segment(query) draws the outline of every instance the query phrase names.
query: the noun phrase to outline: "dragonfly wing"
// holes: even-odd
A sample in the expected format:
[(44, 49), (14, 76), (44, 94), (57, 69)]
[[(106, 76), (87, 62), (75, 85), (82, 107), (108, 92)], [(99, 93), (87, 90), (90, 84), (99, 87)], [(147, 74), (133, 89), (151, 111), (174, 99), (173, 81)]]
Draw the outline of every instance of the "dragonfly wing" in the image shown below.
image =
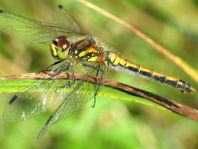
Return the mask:
[(59, 26), (66, 28), (72, 32), (78, 34), (80, 34), (82, 32), (81, 29), (78, 24), (74, 19), (71, 15), (70, 17), (70, 15), (62, 5), (59, 5), (55, 8), (57, 9), (53, 12), (56, 12), (52, 14), (54, 14), (54, 17), (53, 17), (55, 21), (54, 20), (55, 24), (57, 24)]
[[(51, 78), (47, 78), (42, 80), (38, 80), (35, 82), (29, 87), (17, 94), (10, 100), (9, 104), (5, 110), (4, 109), (3, 118), (5, 121), (9, 121), (24, 120), (31, 118), (31, 117), (44, 112), (49, 109), (52, 110), (56, 109), (63, 100), (67, 94), (66, 90), (71, 86), (72, 82), (69, 78), (69, 80), (63, 80), (57, 79), (57, 76), (52, 76)], [(54, 71), (62, 71), (67, 67), (68, 63), (66, 60), (65, 62), (61, 63), (59, 67), (55, 69), (51, 70), (51, 73), (54, 73)], [(70, 72), (70, 68), (66, 71)]]
[(40, 43), (48, 43), (53, 40), (56, 36), (63, 35), (67, 36), (68, 37), (73, 37), (78, 36), (77, 33), (73, 32), (73, 30), (65, 28), (68, 26), (63, 27), (63, 26), (54, 25), (49, 23), (44, 23), (30, 19), (20, 15), (12, 13), (8, 11), (2, 10), (0, 10), (0, 31), (13, 35), (27, 41), (35, 42)]
[[(49, 118), (47, 122), (46, 122), (44, 126), (41, 130), (38, 136), (38, 138), (42, 137), (51, 125), (55, 123), (59, 120), (64, 117), (68, 117), (69, 116), (73, 113), (81, 108), (86, 103), (91, 99), (94, 98), (96, 90), (96, 86), (94, 85), (98, 85), (98, 83), (94, 84), (89, 82), (81, 81), (79, 81), (73, 88), (73, 90), (68, 94), (60, 105), (55, 111)], [(104, 74), (102, 73), (98, 73), (98, 67), (93, 66), (90, 70), (85, 77), (88, 79), (91, 76), (96, 76), (100, 78), (102, 78)]]

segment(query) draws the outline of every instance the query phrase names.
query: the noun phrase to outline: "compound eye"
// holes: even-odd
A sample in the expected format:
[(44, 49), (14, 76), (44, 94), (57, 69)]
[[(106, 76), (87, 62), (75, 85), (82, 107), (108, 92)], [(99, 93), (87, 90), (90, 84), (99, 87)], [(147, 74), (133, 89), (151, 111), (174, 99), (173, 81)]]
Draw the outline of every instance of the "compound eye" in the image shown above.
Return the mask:
[(62, 50), (63, 51), (67, 50), (70, 46), (70, 42), (67, 40), (66, 36), (59, 36), (58, 39), (58, 48), (59, 46)]

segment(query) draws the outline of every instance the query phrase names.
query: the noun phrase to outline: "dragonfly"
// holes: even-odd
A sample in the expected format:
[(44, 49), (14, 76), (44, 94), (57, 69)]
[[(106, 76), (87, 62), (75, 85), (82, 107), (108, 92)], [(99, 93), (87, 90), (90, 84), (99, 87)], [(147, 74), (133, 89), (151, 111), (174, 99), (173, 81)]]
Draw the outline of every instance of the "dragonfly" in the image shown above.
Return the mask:
[[(42, 113), (46, 112), (49, 107), (53, 109), (52, 113), (42, 128), (38, 136), (43, 136), (50, 126), (61, 119), (70, 115), (74, 112), (78, 110), (90, 100), (94, 99), (93, 105), (95, 107), (96, 97), (101, 87), (101, 81), (104, 77), (106, 70), (110, 69), (125, 72), (129, 74), (135, 74), (147, 79), (153, 80), (162, 84), (166, 84), (183, 92), (193, 92), (196, 90), (185, 81), (148, 68), (142, 66), (134, 63), (123, 56), (115, 52), (107, 46), (95, 36), (88, 34), (82, 32), (79, 26), (69, 14), (65, 10), (63, 6), (59, 5), (57, 16), (53, 23), (47, 23), (34, 20), (5, 10), (0, 10), (0, 31), (16, 36), (26, 41), (48, 44), (51, 54), (56, 60), (52, 65), (45, 69), (50, 73), (50, 78), (36, 81), (31, 85), (12, 97), (4, 111), (3, 116), (3, 120), (8, 121), (25, 120)], [(74, 75), (73, 75), (67, 80), (58, 79), (58, 74), (62, 72), (72, 73), (70, 74), (79, 73), (84, 74), (86, 78), (93, 77), (100, 78), (98, 82), (92, 84), (81, 80), (76, 81)], [(66, 92), (60, 90), (62, 89), (68, 90)], [(59, 16), (61, 19), (58, 20)]]

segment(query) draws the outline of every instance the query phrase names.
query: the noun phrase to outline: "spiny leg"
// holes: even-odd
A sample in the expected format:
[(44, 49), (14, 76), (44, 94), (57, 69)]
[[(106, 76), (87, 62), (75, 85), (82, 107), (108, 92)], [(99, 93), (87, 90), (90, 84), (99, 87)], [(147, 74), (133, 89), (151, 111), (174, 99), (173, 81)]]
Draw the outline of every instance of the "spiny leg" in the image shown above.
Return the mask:
[[(48, 72), (47, 74), (48, 74), (52, 77), (56, 76), (57, 75), (63, 71), (65, 71), (69, 70), (70, 66), (71, 65), (67, 62), (65, 63), (64, 63), (58, 67), (54, 69), (50, 70), (49, 74)], [(52, 67), (53, 66), (57, 65), (58, 63), (57, 63), (53, 65), (52, 63)], [(59, 61), (59, 63), (60, 63), (60, 62)], [(50, 67), (49, 66), (49, 68), (50, 68)]]
[(68, 83), (68, 87), (72, 85), (74, 82), (75, 84), (75, 78), (74, 71), (74, 67), (71, 63), (70, 65), (67, 70), (66, 68), (67, 71), (69, 68), (71, 69), (71, 76), (72, 74), (71, 79), (69, 75), (68, 77), (68, 81), (69, 79)]
[(94, 94), (94, 102), (92, 106), (94, 109), (96, 102), (96, 97), (98, 93), (99, 89), (103, 79), (104, 71), (101, 66), (101, 65), (94, 66), (90, 64), (86, 63), (82, 63), (83, 66), (95, 69), (97, 69), (95, 77), (96, 76), (97, 78), (100, 72), (101, 74), (98, 82), (98, 79), (96, 83), (94, 86), (95, 93)]
[(99, 65), (97, 69), (96, 76), (97, 77), (98, 77), (100, 72), (101, 74), (100, 78), (99, 76), (99, 80), (98, 82), (98, 78), (96, 84), (94, 86), (95, 91), (94, 94), (94, 102), (92, 106), (92, 108), (94, 108), (96, 104), (96, 97), (98, 93), (100, 86), (101, 86), (104, 74), (104, 70), (102, 69), (100, 65)]
[(72, 83), (75, 83), (75, 79), (74, 70), (74, 66), (71, 64), (72, 77)]
[[(95, 66), (91, 65), (92, 64), (85, 63), (81, 63), (83, 66), (91, 68), (96, 69), (99, 69), (99, 68), (97, 68), (98, 66), (99, 65)], [(100, 69), (100, 71), (103, 71), (101, 68), (100, 66)]]
[(62, 62), (64, 60), (61, 60), (57, 61), (52, 64), (46, 68), (40, 71), (40, 72), (44, 72), (49, 71), (49, 68), (58, 64)]

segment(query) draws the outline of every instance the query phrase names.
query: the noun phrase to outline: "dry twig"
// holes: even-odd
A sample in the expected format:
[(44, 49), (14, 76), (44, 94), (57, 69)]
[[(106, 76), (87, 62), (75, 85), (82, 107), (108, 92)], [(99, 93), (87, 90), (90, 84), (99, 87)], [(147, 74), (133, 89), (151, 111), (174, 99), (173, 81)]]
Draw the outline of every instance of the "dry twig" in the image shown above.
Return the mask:
[[(102, 85), (105, 86), (121, 91), (128, 94), (128, 95), (135, 96), (147, 99), (167, 109), (172, 111), (189, 119), (196, 121), (198, 121), (198, 110), (190, 107), (186, 105), (178, 103), (175, 101), (149, 92), (144, 90), (140, 89), (121, 83), (109, 80), (102, 80)], [(48, 79), (51, 79), (51, 76), (49, 74), (41, 72), (37, 73), (32, 73), (17, 75), (5, 77), (0, 77), (0, 80), (10, 80), (14, 79), (23, 80)], [(74, 74), (76, 80), (81, 80), (86, 81), (92, 83), (96, 83), (98, 80), (98, 78), (94, 77), (84, 77), (84, 75), (76, 74)], [(72, 74), (65, 73), (63, 72), (58, 75), (57, 79), (66, 79), (71, 78), (71, 76)]]

